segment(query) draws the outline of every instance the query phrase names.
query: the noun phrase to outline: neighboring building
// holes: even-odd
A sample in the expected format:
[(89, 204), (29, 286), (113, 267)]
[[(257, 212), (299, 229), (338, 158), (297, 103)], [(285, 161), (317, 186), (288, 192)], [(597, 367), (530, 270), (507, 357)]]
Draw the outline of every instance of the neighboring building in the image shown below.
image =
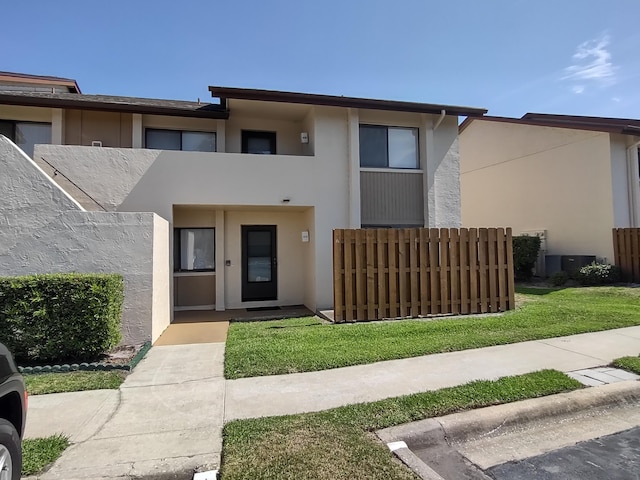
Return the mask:
[[(166, 239), (166, 274), (154, 273), (153, 286), (165, 284), (171, 299), (170, 311), (185, 309), (230, 309), (304, 304), (313, 311), (332, 307), (332, 229), (367, 226), (456, 227), (460, 225), (460, 197), (458, 139), (458, 116), (483, 115), (486, 110), (464, 107), (210, 86), (215, 103), (190, 102), (52, 92), (0, 91), (0, 122), (47, 124), (52, 136), (49, 143), (32, 138), (34, 162), (49, 176), (41, 182), (53, 180), (85, 210), (96, 212), (152, 212), (168, 222), (173, 233), (167, 236), (157, 224), (152, 237), (162, 251)], [(33, 273), (61, 266), (23, 262), (10, 268), (11, 273)], [(166, 321), (161, 321), (150, 337), (156, 339)], [(137, 309), (135, 315), (151, 315), (150, 311)]]
[(543, 247), (548, 255), (592, 255), (613, 264), (612, 228), (640, 226), (640, 182), (638, 156), (640, 137), (640, 120), (528, 113), (520, 119), (492, 117), (468, 118), (460, 127), (462, 210), (462, 226), (512, 226), (515, 234), (544, 234)]

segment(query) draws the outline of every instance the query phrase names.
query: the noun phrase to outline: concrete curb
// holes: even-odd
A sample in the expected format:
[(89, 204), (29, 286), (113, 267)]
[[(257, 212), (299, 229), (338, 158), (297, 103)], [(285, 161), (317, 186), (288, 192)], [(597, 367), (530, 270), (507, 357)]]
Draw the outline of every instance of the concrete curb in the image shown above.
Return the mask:
[[(410, 423), (377, 431), (377, 435), (384, 443), (405, 442), (407, 447), (392, 450), (395, 455), (424, 480), (442, 480), (441, 476), (411, 451), (429, 449), (439, 456), (445, 451), (444, 457), (449, 457), (443, 465), (448, 469), (447, 464), (455, 469), (461, 467), (465, 461), (451, 445), (460, 443), (489, 435), (501, 429), (516, 425), (522, 425), (549, 418), (564, 417), (583, 411), (619, 406), (640, 401), (640, 381), (626, 381), (548, 396), (478, 409)], [(474, 478), (488, 478), (480, 470), (476, 470)]]
[(410, 448), (425, 448), (439, 443), (445, 440), (452, 442), (464, 441), (500, 428), (556, 416), (562, 416), (584, 410), (627, 403), (640, 400), (640, 381), (626, 381), (595, 387), (591, 387), (570, 392), (494, 406), (424, 420), (381, 430), (376, 433), (383, 442), (405, 441)]

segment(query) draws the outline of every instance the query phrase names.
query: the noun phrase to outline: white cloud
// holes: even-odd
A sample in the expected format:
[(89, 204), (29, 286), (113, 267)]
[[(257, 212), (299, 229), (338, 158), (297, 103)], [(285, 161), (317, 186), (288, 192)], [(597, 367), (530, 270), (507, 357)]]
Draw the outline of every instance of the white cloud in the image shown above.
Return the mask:
[(576, 52), (573, 56), (573, 63), (564, 69), (564, 73), (563, 80), (577, 82), (572, 89), (574, 93), (579, 94), (584, 92), (588, 85), (608, 86), (615, 83), (616, 78), (615, 72), (617, 68), (611, 61), (611, 54), (607, 47), (611, 44), (609, 35), (603, 35), (597, 38), (587, 41), (578, 46)]
[(620, 103), (621, 102), (621, 98), (617, 97), (612, 97), (612, 99), (611, 100), (617, 103)]

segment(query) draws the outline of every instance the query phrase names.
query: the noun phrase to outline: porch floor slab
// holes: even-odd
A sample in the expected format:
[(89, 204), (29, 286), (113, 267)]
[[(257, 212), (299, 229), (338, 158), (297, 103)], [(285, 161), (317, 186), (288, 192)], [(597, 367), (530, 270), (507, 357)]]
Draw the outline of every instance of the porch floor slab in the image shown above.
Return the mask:
[(174, 323), (170, 324), (153, 345), (155, 346), (178, 345), (182, 345), (204, 343), (218, 343), (226, 341), (229, 321), (210, 321), (197, 321)]

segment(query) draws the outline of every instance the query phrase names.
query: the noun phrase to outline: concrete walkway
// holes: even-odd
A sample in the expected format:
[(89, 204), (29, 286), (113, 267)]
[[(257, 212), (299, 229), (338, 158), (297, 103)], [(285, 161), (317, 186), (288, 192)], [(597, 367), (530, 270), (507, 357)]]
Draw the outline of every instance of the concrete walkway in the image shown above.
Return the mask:
[(315, 372), (241, 379), (226, 382), (225, 420), (318, 411), (343, 405), (371, 401), (458, 385), (481, 379), (495, 379), (505, 376), (521, 374), (543, 369), (555, 369), (566, 372), (606, 365), (617, 357), (640, 354), (640, 326), (536, 341), (403, 359)]
[(31, 397), (26, 433), (28, 437), (39, 437), (62, 432), (70, 437), (72, 444), (50, 470), (39, 477), (43, 480), (76, 480), (118, 478), (191, 479), (194, 471), (218, 468), (220, 463), (222, 423), (234, 419), (317, 411), (347, 404), (371, 401), (462, 384), (476, 379), (491, 379), (549, 368), (568, 372), (606, 365), (616, 357), (640, 354), (640, 326), (609, 331), (433, 355), (323, 371), (225, 381), (223, 377), (224, 342), (153, 347), (118, 391), (82, 392)]
[(148, 477), (156, 479), (171, 478), (191, 479), (195, 470), (211, 470), (219, 467), (222, 442), (221, 436), (225, 382), (223, 376), (224, 343), (153, 347), (118, 391), (84, 392), (35, 396), (30, 399), (27, 433), (30, 437), (59, 432), (70, 436), (72, 444), (50, 470), (39, 477), (43, 480), (74, 480)]

